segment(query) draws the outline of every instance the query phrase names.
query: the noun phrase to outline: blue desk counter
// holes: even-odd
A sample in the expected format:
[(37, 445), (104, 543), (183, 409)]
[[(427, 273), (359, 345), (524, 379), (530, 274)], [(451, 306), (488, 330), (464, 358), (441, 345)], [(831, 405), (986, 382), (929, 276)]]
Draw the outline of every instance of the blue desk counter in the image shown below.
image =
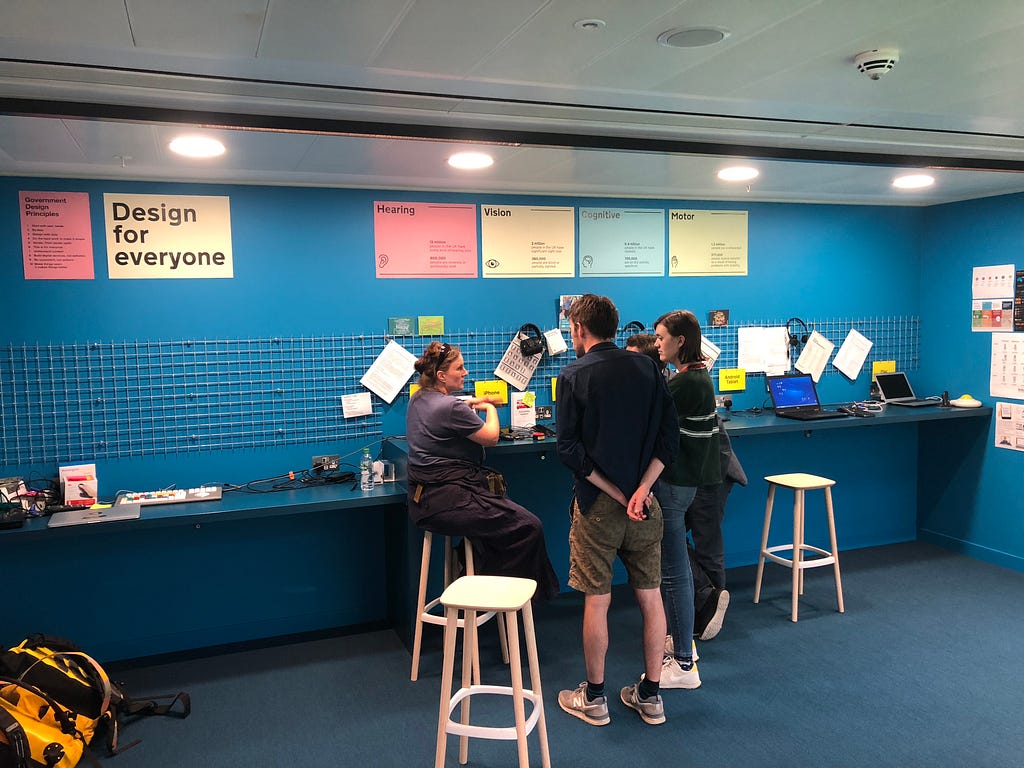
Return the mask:
[[(105, 662), (306, 632), (393, 625), (402, 637), (408, 634), (419, 563), (419, 533), (408, 522), (402, 481), (363, 493), (349, 483), (257, 494), (228, 491), (221, 500), (145, 507), (139, 520), (47, 529), (45, 519), (32, 520), (22, 529), (0, 531), (0, 550), (9, 586), (2, 625), (10, 641), (34, 631), (70, 637)], [(814, 472), (836, 478), (836, 511), (841, 549), (915, 538), (919, 493), (918, 440), (949, 443), (949, 461), (958, 461), (962, 441), (968, 451), (986, 438), (992, 409), (890, 409), (880, 416), (805, 423), (779, 419), (770, 414), (734, 415), (727, 425), (751, 484), (733, 491), (726, 518), (727, 566), (745, 565), (756, 559), (764, 501), (763, 475), (784, 471)], [(487, 451), (487, 462), (505, 473), (512, 497), (543, 519), (553, 565), (564, 587), (568, 569), (568, 508), (573, 479), (557, 459), (555, 439), (503, 442)], [(385, 444), (385, 456), (395, 462), (399, 479), (405, 477), (406, 452), (400, 440)]]

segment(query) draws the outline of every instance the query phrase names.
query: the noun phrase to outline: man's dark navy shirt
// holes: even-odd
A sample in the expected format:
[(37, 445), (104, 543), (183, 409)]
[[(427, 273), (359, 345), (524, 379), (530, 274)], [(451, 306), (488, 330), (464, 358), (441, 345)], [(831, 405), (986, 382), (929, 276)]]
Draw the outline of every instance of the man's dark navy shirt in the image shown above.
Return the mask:
[(667, 466), (671, 464), (678, 450), (679, 434), (675, 407), (657, 364), (646, 355), (618, 348), (612, 341), (597, 343), (580, 358), (566, 366), (559, 375), (556, 387), (557, 419), (557, 448), (560, 460), (574, 473), (576, 498), (582, 512), (586, 512), (600, 494), (599, 489), (584, 479), (595, 468), (621, 490), (627, 499), (632, 496), (652, 458), (658, 458)]

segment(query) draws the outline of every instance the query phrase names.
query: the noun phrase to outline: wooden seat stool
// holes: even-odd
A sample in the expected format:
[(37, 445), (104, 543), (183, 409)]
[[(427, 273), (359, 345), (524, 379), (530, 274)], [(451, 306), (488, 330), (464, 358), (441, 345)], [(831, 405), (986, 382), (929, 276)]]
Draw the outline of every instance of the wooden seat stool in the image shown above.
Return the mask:
[[(431, 531), (424, 530), (415, 623), (410, 680), (417, 681), (422, 641), (422, 632), (424, 623), (443, 626), (447, 620), (443, 614), (433, 612), (441, 603), (440, 597), (426, 601), (433, 535)], [(452, 545), (452, 537), (444, 535), (444, 565), (443, 588), (447, 588), (458, 575), (458, 561), (457, 554)], [(464, 539), (465, 555), (465, 575), (474, 575), (473, 553), (471, 543), (468, 539)], [(509, 660), (503, 618), (498, 616), (499, 636), (503, 660), (507, 664)], [(476, 615), (477, 627), (495, 616), (494, 612), (486, 612)], [(479, 682), (479, 660), (474, 644), (474, 672), (476, 681)], [(463, 628), (462, 619), (459, 619), (458, 627)]]
[[(764, 477), (769, 486), (755, 585), (754, 604), (759, 602), (765, 558), (792, 569), (792, 604), (791, 621), (798, 622), (798, 597), (803, 594), (803, 573), (805, 569), (833, 565), (839, 613), (844, 613), (844, 606), (831, 489), (835, 481), (824, 477), (803, 473), (792, 473)], [(822, 489), (824, 493), (830, 541), (830, 551), (806, 544), (804, 538), (805, 495), (807, 491)], [(794, 490), (793, 523), (793, 543), (769, 547), (768, 542), (775, 493), (778, 486)], [(791, 550), (791, 558), (780, 557), (775, 552)], [(821, 556), (807, 559), (803, 556), (806, 551)]]
[[(529, 768), (528, 735), (535, 730), (539, 735), (542, 768), (551, 768), (531, 601), (537, 586), (535, 580), (500, 576), (465, 576), (453, 582), (443, 593), (440, 599), (445, 608), (444, 654), (435, 768), (444, 767), (448, 733), (460, 736), (459, 764), (464, 765), (468, 760), (469, 737), (517, 741), (520, 768)], [(481, 612), (494, 612), (504, 617), (510, 660), (511, 686), (483, 685), (471, 681), (473, 651), (477, 629), (476, 615)], [(515, 725), (508, 727), (474, 725), (470, 723), (470, 697), (479, 694), (509, 695), (512, 699)], [(455, 659), (455, 646), (460, 611), (463, 615), (465, 631), (463, 650), (461, 689), (452, 694)], [(524, 643), (526, 647), (531, 689), (524, 689), (518, 625), (519, 614), (522, 615)], [(457, 706), (461, 708), (459, 722), (453, 720), (452, 715)], [(530, 715), (526, 714), (526, 701), (532, 704)]]

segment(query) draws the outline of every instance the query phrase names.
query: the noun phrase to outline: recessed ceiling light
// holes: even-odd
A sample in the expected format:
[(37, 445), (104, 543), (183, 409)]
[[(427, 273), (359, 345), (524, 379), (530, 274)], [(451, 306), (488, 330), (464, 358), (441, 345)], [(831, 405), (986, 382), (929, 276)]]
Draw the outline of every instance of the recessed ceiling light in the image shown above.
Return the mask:
[(717, 175), (719, 179), (726, 181), (749, 181), (759, 176), (759, 171), (753, 167), (741, 166), (735, 166), (720, 170)]
[(447, 162), (451, 167), (463, 170), (477, 170), (489, 167), (494, 163), (493, 159), (490, 155), (480, 152), (460, 152), (449, 157)]
[(598, 31), (602, 29), (606, 26), (606, 22), (604, 20), (597, 18), (591, 18), (589, 19), (581, 19), (574, 22), (574, 28), (581, 31)]
[(928, 187), (934, 184), (935, 178), (926, 174), (909, 174), (893, 179), (892, 186), (898, 189), (919, 189)]
[(731, 34), (727, 29), (715, 27), (688, 27), (686, 28), (674, 28), (661, 33), (657, 39), (658, 43), (663, 46), (681, 48), (694, 48), (710, 46), (721, 42)]
[(182, 136), (171, 141), (169, 147), (172, 151), (180, 155), (193, 158), (207, 158), (222, 155), (226, 151), (224, 146), (219, 140), (201, 136)]

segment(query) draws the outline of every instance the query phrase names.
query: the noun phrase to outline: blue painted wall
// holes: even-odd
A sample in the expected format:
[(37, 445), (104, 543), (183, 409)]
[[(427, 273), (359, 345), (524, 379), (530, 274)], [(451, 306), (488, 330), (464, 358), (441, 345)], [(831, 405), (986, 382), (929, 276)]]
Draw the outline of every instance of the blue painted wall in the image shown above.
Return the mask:
[[(971, 332), (970, 304), (973, 267), (1014, 263), (1022, 269), (1021, 234), (1024, 230), (1024, 196), (1013, 195), (935, 207), (924, 210), (921, 233), (921, 284), (927, 286), (927, 299), (921, 307), (921, 384), (926, 393), (948, 390), (953, 398), (967, 392), (991, 406), (997, 401), (989, 393), (991, 334)], [(994, 427), (990, 424), (984, 432), (967, 436), (968, 444), (978, 449), (964, 462), (964, 444), (933, 439), (930, 433), (922, 432), (921, 458), (922, 468), (920, 527), (921, 537), (973, 556), (1024, 571), (1024, 499), (1018, 490), (1024, 469), (1024, 453), (994, 447)]]
[[(924, 392), (967, 389), (986, 395), (988, 338), (969, 334), (970, 264), (1009, 261), (992, 253), (1012, 253), (1012, 221), (1019, 221), (1019, 197), (932, 209), (448, 194), (442, 193), (24, 179), (1, 179), (0, 188), (0, 277), (10, 303), (0, 328), (0, 344), (204, 338), (254, 338), (355, 333), (383, 336), (388, 315), (443, 314), (449, 330), (516, 326), (527, 321), (551, 328), (558, 294), (593, 291), (613, 297), (624, 320), (650, 321), (668, 309), (686, 307), (703, 317), (710, 308), (730, 308), (732, 325), (790, 318), (921, 315), (922, 367), (917, 376)], [(378, 280), (374, 279), (372, 211), (373, 200), (738, 209), (749, 210), (749, 275), (744, 277), (467, 280)], [(119, 657), (385, 618), (379, 596), (348, 580), (380, 549), (383, 526), (323, 520), (338, 551), (326, 552), (314, 526), (295, 529), (293, 517), (285, 525), (295, 536), (233, 523), (208, 540), (179, 541), (172, 531), (117, 543), (154, 561), (164, 549), (189, 573), (202, 573), (214, 553), (223, 558), (222, 580), (197, 609), (197, 614), (179, 626), (174, 617), (146, 626), (100, 655)], [(842, 548), (913, 539), (919, 493), (935, 510), (921, 524), (938, 529), (958, 522), (959, 506), (971, 503), (978, 525), (952, 531), (976, 547), (1007, 547), (1008, 510), (990, 511), (999, 493), (993, 488), (975, 493), (975, 471), (948, 484), (941, 499), (932, 500), (934, 482), (917, 485), (917, 433), (909, 427), (890, 427), (883, 433), (868, 429), (738, 439), (736, 446), (751, 478), (751, 487), (733, 491), (726, 522), (727, 565), (743, 565), (755, 560), (765, 497), (762, 475), (797, 469), (834, 476)], [(231, 198), (235, 278), (230, 280), (107, 280), (102, 205), (103, 192), (226, 195)], [(17, 196), (20, 190), (90, 192), (97, 278), (93, 281), (24, 281)], [(321, 444), (110, 460), (98, 466), (102, 496), (124, 487), (186, 486), (212, 480), (240, 483), (308, 466), (312, 453), (355, 451), (359, 440), (346, 444)], [(553, 458), (524, 455), (500, 459), (515, 496), (545, 519), (556, 568), (564, 581), (569, 476)], [(236, 614), (215, 609), (236, 590), (262, 592), (259, 580), (245, 585), (254, 563), (266, 558), (262, 536), (278, 539), (276, 570), (285, 581), (272, 603), (290, 608), (262, 610), (246, 596)], [(835, 374), (824, 377), (820, 390), (825, 401), (860, 399), (867, 395), (867, 377), (850, 382)], [(982, 471), (1005, 482), (1019, 456), (988, 451)], [(404, 433), (404, 400), (384, 408), (384, 434)], [(63, 628), (84, 643), (101, 642), (110, 629), (83, 619), (84, 632)], [(749, 391), (735, 396), (736, 409), (762, 404), (760, 377)], [(121, 582), (123, 600), (144, 604), (149, 598), (145, 586)], [(0, 474), (53, 474), (56, 466), (0, 467)], [(316, 589), (339, 562), (343, 591)], [(932, 478), (933, 444), (922, 442), (921, 477)], [(59, 631), (38, 625), (43, 617), (32, 614), (16, 631)], [(971, 239), (972, 221), (992, 233), (982, 243)], [(34, 553), (22, 550), (18, 563), (29, 569)], [(1024, 541), (1008, 549), (1020, 557)], [(810, 536), (818, 530), (809, 511)]]

